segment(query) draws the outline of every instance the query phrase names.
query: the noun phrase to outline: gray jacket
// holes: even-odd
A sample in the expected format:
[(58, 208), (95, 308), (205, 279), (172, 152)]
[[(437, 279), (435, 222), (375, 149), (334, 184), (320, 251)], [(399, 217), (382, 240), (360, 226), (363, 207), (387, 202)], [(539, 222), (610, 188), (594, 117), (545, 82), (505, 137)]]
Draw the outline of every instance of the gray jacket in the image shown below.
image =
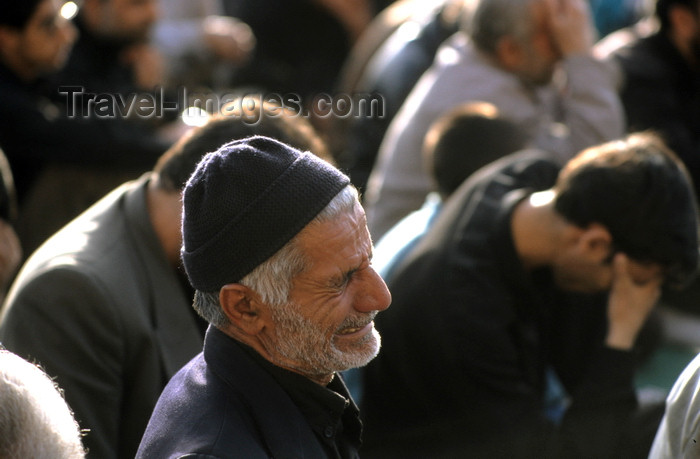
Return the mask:
[(365, 200), (369, 228), (375, 241), (404, 216), (421, 206), (432, 187), (431, 178), (424, 164), (422, 152), (424, 137), (432, 123), (452, 109), (463, 103), (481, 101), (492, 103), (498, 108), (501, 116), (517, 124), (530, 139), (530, 146), (556, 153), (564, 162), (584, 148), (620, 137), (624, 132), (624, 119), (622, 106), (616, 91), (613, 68), (587, 55), (576, 55), (565, 58), (560, 65), (566, 80), (566, 86), (552, 84), (534, 89), (525, 85), (514, 75), (496, 67), (476, 50), (464, 33), (457, 33), (439, 49), (432, 67), (422, 76), (391, 123), (380, 148), (378, 157), (369, 179)]
[(126, 184), (113, 191), (53, 236), (30, 257), (12, 287), (0, 317), (0, 342), (11, 351), (40, 363), (64, 390), (67, 401), (83, 429), (90, 429), (84, 441), (89, 450), (89, 456), (102, 459), (133, 457), (158, 396), (171, 376), (201, 350), (202, 339), (187, 298), (174, 270), (166, 259), (148, 218), (145, 192), (149, 178), (145, 176), (138, 181)]

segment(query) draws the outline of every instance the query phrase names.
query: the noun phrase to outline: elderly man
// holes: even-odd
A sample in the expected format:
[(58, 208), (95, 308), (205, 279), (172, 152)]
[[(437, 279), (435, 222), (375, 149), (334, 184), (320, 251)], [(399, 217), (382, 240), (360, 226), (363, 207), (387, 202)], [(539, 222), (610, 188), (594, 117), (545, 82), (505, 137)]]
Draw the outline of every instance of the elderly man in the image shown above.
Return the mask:
[[(556, 153), (563, 162), (585, 147), (617, 138), (623, 134), (622, 108), (615, 90), (612, 72), (591, 56), (593, 33), (586, 0), (479, 0), (467, 27), (454, 35), (440, 48), (432, 66), (420, 79), (393, 120), (381, 145), (378, 158), (369, 180), (365, 202), (371, 234), (376, 240), (398, 220), (421, 205), (430, 187), (430, 176), (421, 159), (421, 145), (430, 125), (441, 115), (460, 104), (478, 100), (494, 104), (505, 118), (512, 120), (526, 133), (530, 144)], [(565, 78), (553, 78), (558, 67)]]
[(211, 457), (356, 457), (362, 436), (359, 412), (337, 372), (367, 364), (378, 352), (381, 340), (373, 325), (374, 316), (390, 304), (390, 295), (383, 281), (371, 266), (372, 245), (358, 198), (347, 177), (324, 161), (266, 137), (255, 137), (227, 144), (204, 158), (184, 189), (182, 258), (189, 280), (196, 290), (194, 307), (210, 324), (202, 353), (177, 373), (165, 388), (151, 419), (136, 457), (145, 458), (201, 454)]
[(183, 273), (180, 261), (182, 190), (203, 155), (234, 139), (261, 133), (283, 139), (299, 148), (310, 149), (320, 155), (327, 155), (324, 145), (306, 120), (269, 103), (248, 111), (231, 110), (189, 133), (163, 155), (152, 172), (116, 189), (52, 237), (30, 257), (15, 281), (0, 317), (0, 340), (13, 352), (41, 363), (62, 387), (81, 427), (87, 430), (85, 441), (91, 458), (108, 459), (134, 456), (155, 404), (167, 381), (185, 364), (200, 351), (206, 322), (201, 323), (190, 305), (193, 292)]

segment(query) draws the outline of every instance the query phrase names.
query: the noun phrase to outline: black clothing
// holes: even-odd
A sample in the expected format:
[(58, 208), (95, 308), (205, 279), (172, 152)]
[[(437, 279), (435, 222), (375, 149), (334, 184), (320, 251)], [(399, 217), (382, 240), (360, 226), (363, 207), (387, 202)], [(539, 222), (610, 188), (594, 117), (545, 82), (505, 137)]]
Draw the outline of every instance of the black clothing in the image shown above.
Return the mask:
[[(126, 41), (110, 39), (96, 35), (86, 27), (79, 15), (73, 21), (79, 33), (79, 37), (72, 49), (68, 60), (62, 70), (52, 76), (51, 83), (56, 88), (64, 86), (79, 86), (85, 89), (85, 93), (102, 94), (106, 93), (127, 95), (140, 92), (141, 88), (137, 88), (131, 67), (123, 64), (122, 53), (131, 43)], [(88, 99), (77, 97), (77, 104), (74, 108), (71, 100), (66, 104), (78, 113), (87, 107)]]
[(49, 90), (40, 82), (29, 84), (22, 81), (8, 68), (0, 63), (0, 144), (6, 155), (13, 173), (20, 203), (43, 167), (51, 163), (89, 165), (103, 165), (110, 168), (133, 168), (137, 173), (150, 169), (161, 154), (167, 149), (168, 145), (157, 139), (149, 132), (120, 119), (81, 118), (69, 119), (66, 107), (62, 102), (65, 98)]
[(671, 148), (676, 152), (686, 165), (694, 182), (697, 192), (700, 181), (700, 68), (693, 68), (663, 32), (657, 32), (652, 35), (640, 38), (612, 53), (622, 67), (624, 82), (620, 95), (625, 109), (628, 131), (652, 129), (662, 134)]
[[(49, 79), (54, 92), (68, 88), (81, 88), (85, 95), (75, 92), (63, 98), (63, 102), (68, 108), (69, 113), (74, 113), (80, 116), (92, 116), (93, 112), (98, 111), (99, 101), (93, 95), (109, 95), (109, 101), (116, 95), (121, 95), (124, 101), (143, 93), (151, 99), (145, 105), (151, 108), (151, 102), (160, 109), (144, 108), (143, 119), (139, 116), (129, 115), (129, 125), (151, 132), (156, 126), (176, 119), (184, 108), (180, 106), (184, 101), (178, 100), (172, 89), (163, 87), (143, 88), (137, 83), (132, 66), (124, 62), (124, 53), (129, 47), (140, 44), (133, 40), (117, 39), (98, 35), (90, 31), (82, 21), (81, 16), (77, 16), (74, 22), (79, 32), (79, 36), (63, 69)], [(120, 114), (108, 103), (103, 112)], [(119, 116), (124, 120), (126, 116)]]
[(240, 345), (260, 366), (270, 373), (297, 406), (304, 417), (308, 420), (311, 427), (327, 453), (327, 457), (344, 458), (358, 457), (357, 452), (361, 443), (362, 426), (359, 416), (359, 410), (353, 401), (340, 376), (335, 376), (329, 385), (325, 388), (303, 376), (274, 365), (260, 356), (256, 351), (244, 345)]
[[(319, 93), (328, 93), (333, 90), (338, 74), (352, 46), (348, 32), (336, 17), (312, 0), (223, 0), (224, 11), (228, 15), (239, 19), (250, 26), (256, 38), (256, 48), (248, 64), (238, 71), (232, 83), (233, 87), (248, 86), (261, 89), (266, 93), (277, 93), (283, 96), (292, 93), (300, 95), (303, 99), (303, 105), (309, 106), (314, 96)], [(374, 0), (375, 12), (379, 12), (389, 0)]]
[[(551, 188), (560, 168), (545, 152), (526, 151), (500, 159), (475, 174), (452, 195), (425, 236), (386, 280), (393, 297), (392, 307), (377, 317), (377, 327), (383, 338), (380, 355), (366, 367), (363, 418), (365, 422), (365, 457), (535, 457), (598, 458), (615, 457), (615, 443), (620, 440), (619, 430), (636, 405), (633, 385), (634, 359), (631, 352), (622, 352), (603, 347), (606, 328), (606, 303), (603, 295), (571, 295), (557, 289), (548, 268), (526, 272), (516, 252), (511, 233), (511, 215), (518, 203), (532, 192)], [(572, 400), (558, 429), (544, 415), (545, 376), (548, 368), (553, 369)]]
[(90, 459), (120, 459), (133, 457), (157, 400), (167, 381), (202, 348), (202, 338), (192, 313), (191, 298), (181, 286), (151, 223), (146, 196), (150, 176), (144, 175), (142, 179), (119, 187), (56, 234), (28, 259), (12, 285), (0, 317), (0, 339), (8, 349), (24, 358), (40, 363), (47, 373), (56, 379), (81, 428), (90, 430), (83, 439)]
[(326, 388), (288, 371), (273, 366), (256, 353), (214, 327), (210, 327), (205, 338), (204, 350), (172, 378), (163, 392), (153, 413), (136, 456), (142, 458), (178, 457), (186, 455), (223, 458), (358, 458), (357, 448), (360, 440), (358, 412), (339, 376)]

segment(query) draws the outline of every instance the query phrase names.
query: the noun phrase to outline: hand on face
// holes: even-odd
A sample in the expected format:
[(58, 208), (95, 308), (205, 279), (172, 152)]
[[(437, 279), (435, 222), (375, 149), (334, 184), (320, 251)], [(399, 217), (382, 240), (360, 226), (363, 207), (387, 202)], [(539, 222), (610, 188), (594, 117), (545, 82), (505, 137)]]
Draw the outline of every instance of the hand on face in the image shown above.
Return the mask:
[(250, 27), (246, 24), (233, 18), (221, 16), (210, 16), (203, 22), (203, 31), (205, 43), (214, 54), (220, 58), (240, 65), (250, 58), (256, 43), (255, 38)]
[(591, 49), (595, 40), (595, 34), (587, 1), (583, 0), (543, 0), (545, 23), (550, 31), (554, 46), (558, 49), (562, 56), (580, 53), (588, 53)]
[(641, 328), (652, 309), (659, 299), (663, 278), (661, 267), (657, 265), (645, 265), (632, 261), (624, 253), (617, 253), (613, 260), (613, 280), (608, 302), (608, 316), (609, 326), (605, 344), (612, 348), (623, 350), (631, 349)]

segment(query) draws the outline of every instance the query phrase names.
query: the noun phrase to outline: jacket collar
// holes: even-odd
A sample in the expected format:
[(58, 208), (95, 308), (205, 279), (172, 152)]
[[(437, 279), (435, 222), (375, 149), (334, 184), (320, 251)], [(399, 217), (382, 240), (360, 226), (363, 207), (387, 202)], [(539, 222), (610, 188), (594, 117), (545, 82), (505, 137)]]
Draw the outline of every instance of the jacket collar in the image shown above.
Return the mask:
[(205, 334), (204, 355), (208, 367), (233, 390), (249, 400), (248, 406), (269, 452), (272, 457), (326, 457), (326, 454), (307, 421), (291, 399), (274, 378), (251, 358), (242, 347), (243, 345), (211, 325)]
[(170, 265), (151, 224), (146, 201), (146, 193), (150, 175), (145, 173), (124, 195), (123, 207), (129, 234), (135, 247), (140, 263), (149, 295), (149, 309), (156, 336), (163, 360), (165, 373), (169, 379), (201, 349), (202, 340), (197, 323), (191, 309), (191, 299), (187, 297), (179, 281), (174, 267)]

